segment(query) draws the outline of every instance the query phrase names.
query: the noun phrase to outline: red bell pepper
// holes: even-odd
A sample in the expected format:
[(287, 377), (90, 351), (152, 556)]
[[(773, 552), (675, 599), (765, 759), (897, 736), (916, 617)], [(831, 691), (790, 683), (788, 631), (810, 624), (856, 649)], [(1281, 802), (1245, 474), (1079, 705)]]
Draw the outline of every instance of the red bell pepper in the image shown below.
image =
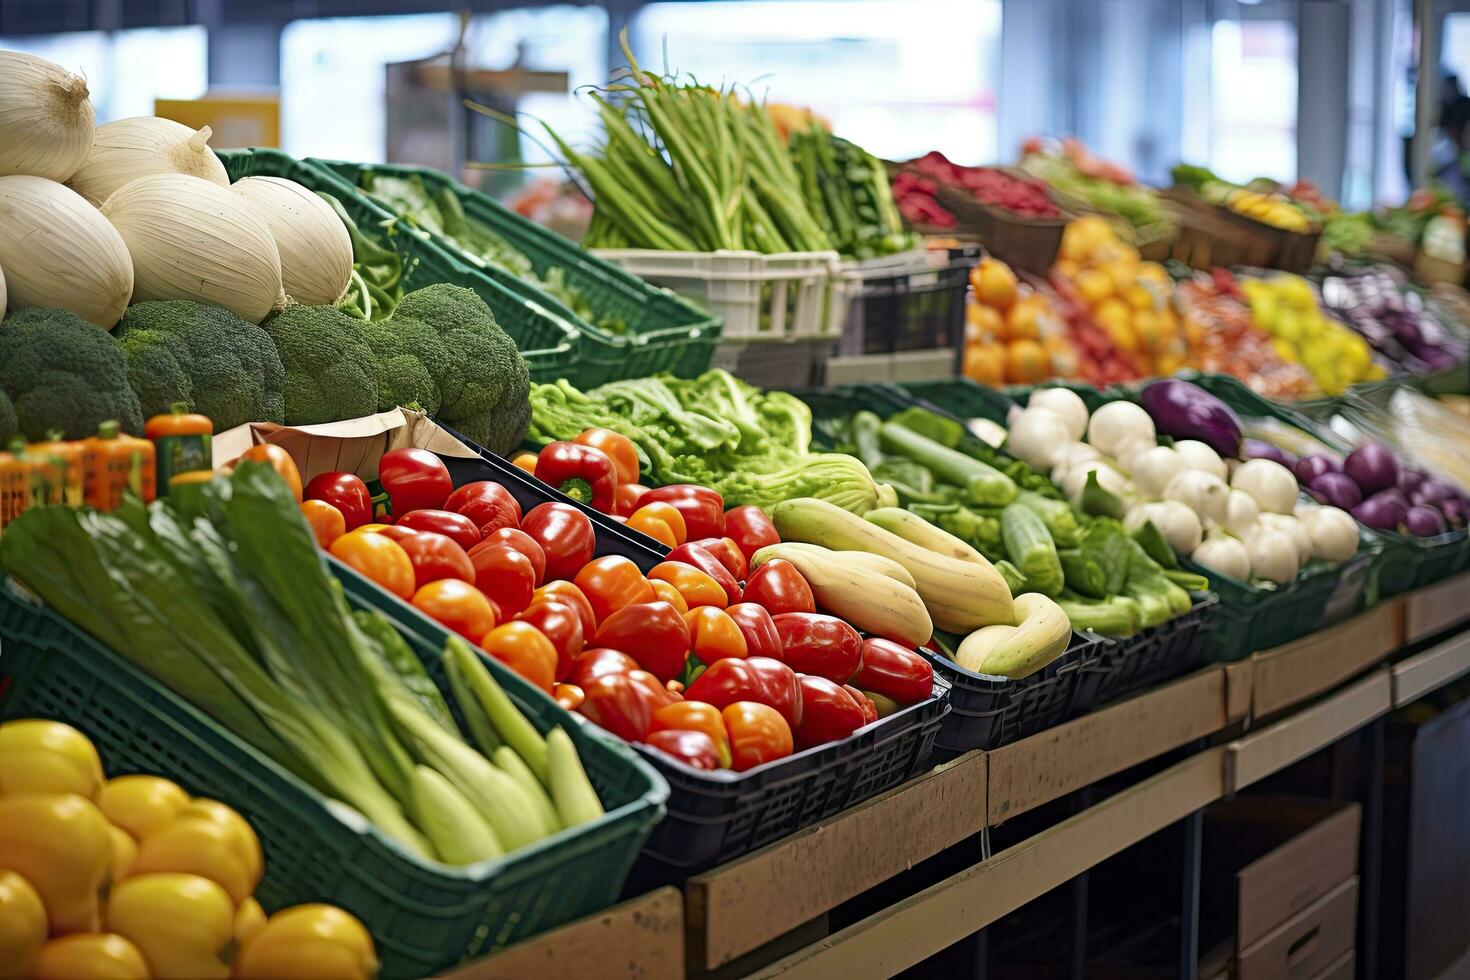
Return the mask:
[(628, 604), (610, 613), (601, 623), (593, 641), (596, 646), (619, 650), (635, 656), (642, 668), (660, 679), (660, 684), (682, 674), (690, 648), (690, 632), (685, 620), (671, 604), (661, 601)]
[(411, 510), (445, 508), (446, 501), (454, 490), (453, 482), (442, 460), (432, 452), (414, 447), (405, 447), (385, 452), (379, 460), (378, 481), (389, 497), (393, 513), (398, 516)]
[(483, 537), (494, 531), (504, 527), (515, 527), (521, 523), (522, 513), (518, 502), (505, 487), (490, 481), (475, 481), (463, 485), (453, 491), (439, 506), (443, 509), (464, 515), (478, 526)]
[(713, 537), (696, 540), (692, 542), (710, 552), (730, 573), (737, 582), (745, 580), (749, 573), (748, 561), (736, 543), (730, 537)]
[(630, 671), (639, 669), (638, 663), (625, 653), (613, 649), (591, 647), (585, 649), (575, 659), (572, 670), (568, 678), (569, 682), (585, 689), (590, 682), (597, 677), (609, 674), (625, 674)]
[(902, 704), (912, 704), (930, 696), (933, 690), (933, 667), (922, 655), (896, 642), (880, 638), (864, 639), (862, 663), (852, 680), (853, 684), (863, 690), (882, 694)]
[(638, 508), (653, 501), (663, 501), (673, 504), (684, 517), (689, 539), (723, 536), (725, 528), (725, 517), (722, 497), (714, 490), (694, 485), (682, 484), (657, 488), (646, 492), (637, 502)]
[(351, 531), (372, 521), (373, 501), (365, 483), (357, 476), (349, 472), (334, 471), (318, 474), (309, 481), (304, 492), (304, 499), (324, 501), (340, 510), (344, 519), (346, 531)]
[(729, 509), (725, 514), (725, 531), (727, 536), (734, 541), (748, 561), (754, 553), (764, 546), (780, 543), (780, 538), (770, 518), (758, 507), (750, 505)]
[(669, 705), (682, 701), (682, 695), (667, 688), (662, 681), (647, 671), (635, 669), (627, 673), (628, 678), (632, 680), (645, 697), (654, 712)]
[(549, 484), (577, 502), (589, 506), (602, 513), (612, 513), (617, 479), (616, 467), (611, 458), (599, 449), (571, 442), (560, 441), (547, 444), (538, 454), (535, 472), (537, 479)]
[(642, 741), (646, 736), (651, 724), (653, 708), (646, 693), (624, 673), (598, 675), (587, 683), (577, 685), (583, 688), (584, 699), (578, 710), (581, 714), (608, 731), (630, 742)]
[(570, 676), (577, 658), (583, 649), (586, 640), (580, 615), (571, 604), (551, 599), (537, 599), (533, 597), (531, 604), (514, 618), (526, 622), (536, 627), (550, 640), (558, 655), (557, 666), (555, 674), (557, 680), (564, 680)]
[(836, 617), (812, 613), (784, 613), (772, 617), (783, 646), (782, 660), (799, 673), (813, 674), (827, 678), (839, 684), (847, 683), (862, 665), (863, 640), (854, 628)]
[(647, 579), (631, 560), (617, 555), (604, 555), (585, 564), (575, 577), (573, 582), (586, 596), (600, 624), (616, 611), (627, 605), (656, 602), (656, 594)]
[(774, 659), (757, 657), (744, 659), (730, 658), (718, 661), (702, 672), (689, 686), (685, 693), (685, 700), (706, 702), (720, 708), (742, 700), (755, 701), (776, 708), (792, 727), (799, 725), (801, 718), (801, 700), (795, 672), (786, 664)]
[(759, 567), (746, 581), (744, 592), (744, 601), (757, 603), (763, 606), (773, 615), (788, 613), (814, 613), (816, 608), (813, 594), (809, 585), (794, 565), (783, 559), (772, 559)]
[(476, 551), (499, 544), (508, 545), (526, 556), (531, 563), (536, 573), (536, 581), (539, 587), (545, 578), (546, 558), (544, 549), (530, 536), (517, 528), (505, 527), (487, 534), (478, 544), (468, 549), (471, 556)]
[(782, 645), (772, 617), (765, 607), (753, 602), (742, 602), (727, 608), (726, 612), (741, 630), (746, 642), (747, 656), (755, 656), (781, 659)]
[(741, 602), (742, 591), (739, 583), (722, 562), (704, 548), (690, 542), (670, 550), (666, 560), (691, 565), (713, 578), (725, 591), (728, 605)]
[(635, 444), (627, 437), (619, 433), (606, 429), (593, 427), (585, 430), (575, 438), (574, 443), (595, 449), (605, 454), (614, 464), (616, 482), (620, 485), (627, 484), (635, 484), (639, 478), (639, 460)]
[(711, 606), (702, 606), (691, 610), (684, 617), (689, 629), (689, 648), (698, 659), (707, 665), (728, 657), (745, 658), (748, 654), (747, 646), (741, 629), (724, 610)]
[(699, 770), (712, 771), (721, 767), (721, 760), (716, 744), (709, 735), (701, 731), (668, 729), (651, 732), (645, 740), (645, 744), (661, 751), (690, 767)]
[(514, 616), (530, 605), (536, 585), (534, 568), (529, 559), (510, 545), (502, 544), (479, 550), (469, 558), (475, 570), (475, 585), (492, 600), (506, 617)]
[(648, 488), (636, 483), (620, 484), (615, 490), (614, 499), (614, 515), (626, 517), (634, 513), (637, 508), (639, 499), (645, 494), (649, 492)]
[(843, 688), (863, 710), (865, 723), (870, 723), (877, 720), (879, 716), (875, 705), (871, 698), (858, 689), (849, 684), (843, 684)]
[(572, 580), (593, 557), (595, 550), (595, 534), (590, 518), (575, 507), (557, 501), (539, 504), (519, 520), (520, 528), (542, 547), (546, 558), (545, 572), (546, 578)]
[(710, 737), (715, 745), (721, 767), (730, 766), (730, 751), (727, 732), (719, 709), (709, 703), (681, 700), (655, 710), (651, 730), (652, 734), (663, 730), (700, 731)]
[(867, 723), (864, 710), (843, 687), (824, 677), (803, 674), (797, 676), (802, 698), (802, 723), (794, 731), (796, 746), (803, 748), (845, 738)]
[(762, 703), (747, 701), (738, 701), (725, 707), (722, 712), (731, 744), (733, 770), (742, 771), (790, 755), (793, 748), (792, 730), (787, 720), (777, 711)]
[(482, 537), (479, 527), (469, 518), (461, 514), (441, 509), (417, 509), (399, 515), (395, 526), (412, 530), (434, 532), (448, 537), (468, 552), (480, 542)]

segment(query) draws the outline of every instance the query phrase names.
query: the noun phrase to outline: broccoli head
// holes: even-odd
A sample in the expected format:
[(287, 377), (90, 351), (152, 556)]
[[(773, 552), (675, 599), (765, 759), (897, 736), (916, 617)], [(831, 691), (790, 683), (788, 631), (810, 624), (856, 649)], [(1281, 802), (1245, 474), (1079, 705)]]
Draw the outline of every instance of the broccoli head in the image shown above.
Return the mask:
[[(444, 390), (440, 383), (452, 384), (459, 374), (449, 349), (433, 327), (407, 316), (396, 315), (389, 319), (362, 323), (361, 329), (378, 362), (378, 411), (386, 411), (398, 406), (415, 406), (432, 416), (440, 412)], [(451, 388), (449, 393), (456, 398), (458, 393)]]
[(529, 401), (529, 371), (513, 340), (501, 329), (488, 305), (471, 289), (437, 283), (407, 294), (396, 309), (394, 316), (417, 319), (433, 327), (450, 352), (449, 362), (440, 380), (441, 400), (438, 418), (481, 445), (502, 455), (520, 444), (529, 426), (531, 413)]
[(185, 300), (143, 301), (130, 306), (115, 332), (127, 357), (129, 380), (137, 394), (145, 417), (166, 412), (177, 402), (211, 418), (218, 432), (252, 421), (284, 422), (285, 371), (275, 346), (265, 330), (222, 308)]
[(15, 409), (8, 395), (4, 390), (0, 388), (0, 447), (6, 445), (14, 438), (18, 431), (18, 422)]
[(55, 430), (72, 439), (92, 436), (103, 421), (116, 420), (124, 431), (141, 436), (144, 419), (138, 399), (128, 383), (127, 362), (119, 342), (107, 331), (67, 311), (26, 309), (12, 313), (0, 323), (0, 386), (13, 405), (20, 434), (37, 441)]
[(262, 327), (274, 342), (285, 372), (284, 399), (284, 421), (290, 425), (317, 424), (367, 416), (378, 411), (378, 362), (363, 332), (363, 323), (330, 306), (293, 305), (263, 322)]

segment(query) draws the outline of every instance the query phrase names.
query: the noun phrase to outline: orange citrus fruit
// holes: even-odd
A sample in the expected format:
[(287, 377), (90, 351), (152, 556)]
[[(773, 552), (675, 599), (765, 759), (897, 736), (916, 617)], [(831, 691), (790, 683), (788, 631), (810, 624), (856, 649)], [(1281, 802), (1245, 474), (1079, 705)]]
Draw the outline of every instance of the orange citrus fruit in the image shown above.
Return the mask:
[(1075, 278), (1074, 284), (1080, 297), (1090, 307), (1094, 307), (1115, 294), (1115, 286), (1109, 276), (1097, 269), (1082, 269)]
[(1040, 336), (1040, 323), (1047, 310), (1045, 298), (1033, 293), (1020, 298), (1010, 309), (1005, 318), (1005, 335), (1008, 340), (1030, 339), (1035, 340)]
[(965, 350), (963, 368), (965, 376), (980, 383), (997, 386), (1005, 383), (1007, 355), (1006, 348), (998, 343), (968, 344)]
[(1005, 333), (1005, 319), (1001, 312), (994, 307), (972, 302), (967, 309), (967, 338), (998, 338)]
[(1047, 377), (1050, 371), (1050, 360), (1044, 348), (1035, 340), (1025, 339), (1011, 341), (1007, 349), (1006, 380), (1012, 383), (1029, 384), (1038, 382)]
[(1017, 290), (1017, 280), (1009, 266), (994, 258), (986, 257), (972, 270), (970, 278), (976, 297), (982, 304), (994, 307), (1003, 311), (1009, 309), (1016, 300)]

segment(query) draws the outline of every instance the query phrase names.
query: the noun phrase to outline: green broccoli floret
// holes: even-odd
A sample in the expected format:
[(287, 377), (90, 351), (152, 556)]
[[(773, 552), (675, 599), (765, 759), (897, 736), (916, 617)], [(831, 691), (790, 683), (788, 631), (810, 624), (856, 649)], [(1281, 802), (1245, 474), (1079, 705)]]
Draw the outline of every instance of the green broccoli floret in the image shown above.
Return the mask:
[(378, 407), (377, 361), (362, 331), (363, 323), (332, 307), (295, 305), (267, 319), (262, 326), (274, 342), (285, 371), (284, 418), (287, 425), (316, 424), (373, 415)]
[(127, 357), (129, 380), (138, 397), (145, 417), (167, 412), (178, 402), (212, 419), (217, 432), (253, 421), (284, 422), (285, 371), (271, 337), (260, 327), (222, 308), (185, 300), (145, 301), (130, 306), (115, 332)]
[(520, 444), (530, 424), (529, 371), (514, 342), (499, 326), (491, 310), (473, 290), (437, 283), (406, 295), (393, 314), (421, 320), (434, 328), (451, 353), (450, 363), (440, 381), (442, 398), (438, 418), (481, 445), (502, 455)]
[[(386, 411), (398, 406), (415, 406), (432, 416), (438, 414), (444, 399), (439, 381), (452, 382), (457, 374), (449, 348), (432, 326), (407, 316), (395, 315), (390, 319), (363, 323), (361, 328), (378, 361), (378, 411)], [(450, 394), (457, 398), (457, 392), (451, 390)]]
[(7, 445), (15, 436), (18, 430), (18, 421), (14, 406), (5, 390), (0, 390), (0, 447)]
[(127, 363), (120, 344), (109, 332), (67, 311), (27, 309), (10, 314), (0, 325), (0, 386), (13, 404), (20, 434), (37, 441), (55, 430), (72, 439), (94, 435), (100, 423), (115, 419), (126, 432), (142, 435), (143, 417), (138, 398), (128, 384)]

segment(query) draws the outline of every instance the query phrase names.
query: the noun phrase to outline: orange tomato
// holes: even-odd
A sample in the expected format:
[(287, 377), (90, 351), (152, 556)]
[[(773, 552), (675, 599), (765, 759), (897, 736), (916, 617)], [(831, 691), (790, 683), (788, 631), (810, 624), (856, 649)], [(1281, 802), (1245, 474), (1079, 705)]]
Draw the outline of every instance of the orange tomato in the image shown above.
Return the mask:
[(681, 700), (658, 708), (654, 713), (649, 733), (667, 730), (699, 731), (709, 736), (715, 743), (721, 766), (727, 769), (731, 764), (731, 753), (728, 736), (720, 710), (712, 705), (704, 702)]
[(1042, 296), (1032, 293), (1018, 299), (1006, 314), (1006, 336), (1009, 341), (1024, 339), (1036, 340), (1039, 336), (1041, 331), (1041, 321), (1047, 311), (1047, 302)]
[(667, 524), (677, 541), (676, 547), (686, 542), (688, 534), (684, 517), (674, 505), (666, 501), (652, 501), (637, 508), (629, 517), (630, 525), (633, 519), (643, 515), (649, 518), (660, 520)]
[(574, 583), (586, 596), (599, 623), (617, 610), (634, 603), (646, 603), (656, 601), (652, 587), (635, 564), (625, 557), (611, 555), (592, 559), (575, 576)]
[(549, 639), (533, 626), (525, 622), (514, 621), (492, 628), (480, 639), (480, 647), (537, 687), (549, 693), (553, 693), (557, 663), (557, 652)]
[(278, 445), (270, 444), (261, 444), (252, 447), (238, 457), (233, 463), (237, 464), (244, 461), (263, 462), (272, 467), (285, 481), (291, 490), (295, 500), (299, 503), (303, 498), (303, 488), (300, 473), (293, 459), (288, 452)]
[(385, 536), (360, 528), (335, 539), (329, 548), (331, 554), (380, 586), (407, 601), (414, 596), (415, 575), (412, 563), (407, 554), (397, 543)]
[(339, 537), (346, 533), (345, 519), (340, 510), (331, 504), (320, 500), (303, 500), (299, 505), (320, 547), (330, 549), (332, 543)]
[(689, 611), (689, 607), (684, 597), (672, 583), (665, 581), (650, 578), (650, 583), (654, 590), (658, 600), (667, 602), (674, 606), (681, 615)]
[(1050, 371), (1050, 360), (1044, 349), (1038, 341), (1029, 339), (1014, 340), (1007, 348), (1006, 380), (1018, 384), (1034, 384), (1046, 378)]
[(982, 303), (1003, 311), (1008, 309), (1017, 299), (1017, 279), (1010, 267), (1000, 260), (987, 256), (971, 271), (970, 280), (977, 299)]
[(616, 473), (617, 484), (637, 483), (639, 478), (639, 462), (636, 449), (632, 441), (622, 434), (607, 429), (594, 427), (585, 430), (574, 439), (575, 443), (598, 449), (604, 452), (614, 462)]
[(495, 628), (499, 613), (492, 601), (473, 585), (458, 579), (440, 579), (423, 585), (412, 597), (413, 605), (445, 627), (473, 641)]
[(1005, 383), (1006, 355), (1006, 348), (998, 343), (971, 344), (966, 347), (964, 355), (963, 371), (966, 376), (983, 384), (998, 386)]

